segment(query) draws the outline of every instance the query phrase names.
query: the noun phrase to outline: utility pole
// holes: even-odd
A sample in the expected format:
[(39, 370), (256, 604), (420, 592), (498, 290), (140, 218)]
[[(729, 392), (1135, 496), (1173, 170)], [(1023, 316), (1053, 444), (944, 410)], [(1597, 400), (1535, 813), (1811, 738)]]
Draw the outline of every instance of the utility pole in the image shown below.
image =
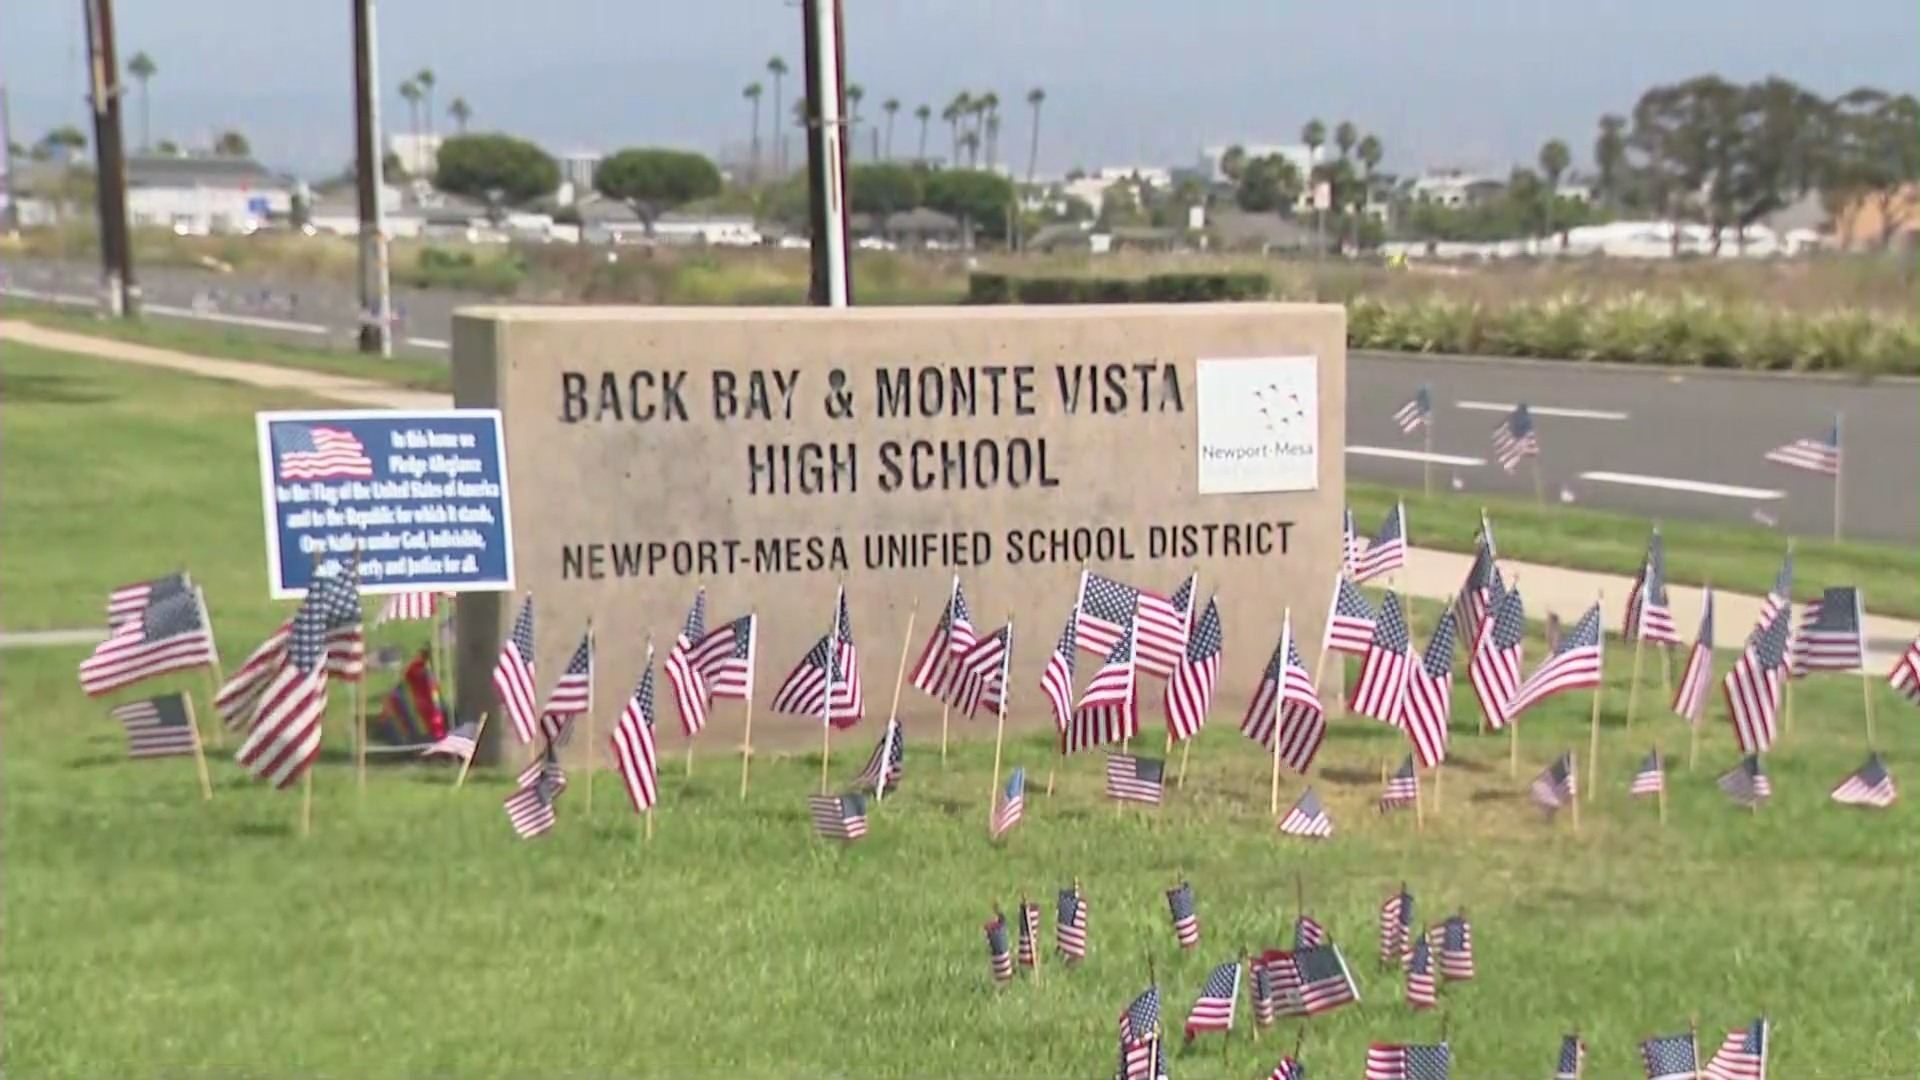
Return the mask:
[(89, 96), (93, 115), (96, 156), (96, 181), (102, 261), (102, 296), (105, 312), (133, 319), (139, 316), (140, 292), (133, 271), (131, 243), (127, 222), (125, 154), (122, 134), (121, 101), (123, 96), (115, 44), (111, 0), (84, 0), (90, 64)]
[(812, 274), (809, 301), (817, 306), (847, 307), (852, 301), (847, 235), (845, 113), (840, 0), (801, 0), (804, 25), (804, 80), (806, 84), (809, 215), (811, 234)]
[(379, 91), (374, 0), (351, 0), (353, 20), (357, 206), (359, 221), (359, 347), (361, 351), (391, 357), (391, 284), (384, 202), (384, 162), (381, 147), (378, 101)]

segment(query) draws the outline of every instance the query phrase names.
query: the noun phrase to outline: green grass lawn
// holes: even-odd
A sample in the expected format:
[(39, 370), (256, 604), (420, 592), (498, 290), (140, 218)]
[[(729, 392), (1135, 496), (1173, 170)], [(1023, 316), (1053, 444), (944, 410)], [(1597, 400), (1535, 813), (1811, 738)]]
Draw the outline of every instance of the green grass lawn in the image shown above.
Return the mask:
[[(1362, 533), (1370, 536), (1396, 500), (1406, 502), (1411, 540), (1416, 546), (1471, 553), (1483, 507), (1489, 515), (1501, 558), (1523, 562), (1632, 576), (1640, 571), (1649, 535), (1649, 521), (1635, 515), (1558, 505), (1543, 508), (1530, 501), (1437, 492), (1429, 498), (1418, 491), (1361, 482), (1348, 483), (1348, 499)], [(1676, 520), (1662, 523), (1668, 582), (1764, 596), (1771, 587), (1782, 563), (1787, 540), (1778, 532), (1741, 524)], [(1859, 585), (1871, 613), (1920, 619), (1920, 554), (1895, 545), (1800, 538), (1795, 543), (1796, 593), (1801, 599), (1817, 597), (1822, 586), (1842, 584)]]
[(22, 320), (51, 328), (115, 339), (202, 356), (309, 370), (385, 383), (425, 391), (451, 392), (450, 366), (444, 361), (410, 356), (397, 356), (384, 359), (342, 349), (299, 346), (280, 342), (257, 331), (154, 316), (135, 322), (108, 320), (67, 307), (12, 299), (0, 299), (0, 317)]
[[(1638, 1039), (1700, 1020), (1705, 1046), (1762, 1008), (1776, 1019), (1773, 1076), (1839, 1080), (1902, 1075), (1918, 1054), (1914, 954), (1920, 935), (1920, 820), (1912, 796), (1884, 814), (1836, 807), (1825, 794), (1866, 753), (1855, 680), (1816, 677), (1798, 695), (1797, 726), (1769, 762), (1777, 797), (1757, 815), (1731, 806), (1711, 783), (1736, 753), (1717, 708), (1696, 773), (1684, 772), (1685, 726), (1653, 708), (1623, 732), (1625, 651), (1612, 653), (1599, 799), (1582, 805), (1582, 830), (1544, 820), (1522, 794), (1528, 778), (1562, 749), (1586, 750), (1587, 695), (1559, 699), (1526, 718), (1519, 778), (1508, 778), (1506, 739), (1469, 733), (1475, 711), (1465, 686), (1443, 805), (1417, 833), (1411, 815), (1373, 813), (1380, 761), (1404, 753), (1398, 736), (1367, 720), (1338, 720), (1314, 778), (1340, 832), (1319, 846), (1278, 837), (1266, 816), (1266, 760), (1233, 730), (1239, 703), (1223, 703), (1195, 746), (1185, 786), (1160, 812), (1117, 812), (1100, 798), (1097, 758), (1068, 761), (1051, 799), (1037, 791), (1054, 758), (1038, 736), (1015, 739), (1006, 758), (1036, 775), (1029, 819), (1002, 848), (986, 842), (991, 746), (963, 742), (943, 772), (924, 728), (911, 729), (907, 784), (873, 814), (871, 838), (845, 850), (809, 841), (803, 800), (818, 781), (817, 756), (762, 761), (748, 802), (737, 798), (737, 762), (706, 758), (684, 779), (670, 753), (651, 844), (605, 773), (590, 816), (577, 774), (554, 834), (530, 844), (513, 838), (499, 806), (507, 781), (484, 769), (457, 795), (445, 769), (378, 768), (362, 800), (345, 759), (345, 693), (335, 693), (330, 759), (317, 773), (314, 836), (295, 836), (299, 795), (258, 789), (216, 754), (214, 801), (201, 802), (189, 761), (125, 762), (118, 727), (75, 687), (76, 648), (0, 653), (7, 726), (0, 771), (6, 850), (0, 992), (6, 1069), (23, 1077), (141, 1074), (552, 1076), (1107, 1076), (1115, 1060), (1114, 1019), (1155, 967), (1176, 1028), (1211, 964), (1279, 942), (1293, 913), (1295, 877), (1354, 965), (1365, 1003), (1308, 1023), (1305, 1059), (1316, 1075), (1358, 1075), (1368, 1041), (1437, 1039), (1442, 1016), (1411, 1013), (1397, 979), (1374, 969), (1376, 905), (1404, 878), (1427, 921), (1464, 906), (1475, 925), (1479, 980), (1441, 991), (1462, 1080), (1546, 1075), (1561, 1033), (1577, 1024), (1592, 1047), (1591, 1076), (1632, 1076)], [(205, 582), (226, 655), (237, 659), (286, 609), (263, 598), (250, 411), (268, 403), (255, 391), (8, 347), (0, 372), (0, 588), (7, 625), (71, 625), (96, 612), (110, 585), (185, 563)], [(989, 981), (980, 924), (1024, 893), (1044, 899), (1076, 876), (1091, 896), (1091, 959), (996, 992)], [(1172, 1065), (1183, 1080), (1263, 1075), (1299, 1028), (1292, 1021), (1257, 1042), (1211, 1038)], [(1657, 738), (1675, 762), (1669, 824), (1623, 794), (1631, 767)], [(1875, 683), (1882, 745), (1899, 781), (1916, 784), (1915, 711)], [(1206, 944), (1191, 956), (1174, 949), (1162, 892), (1184, 871), (1197, 891)], [(871, 722), (834, 747), (835, 775), (854, 774), (878, 729)], [(138, 692), (181, 686), (205, 697), (205, 678), (185, 675)], [(1502, 543), (1527, 544), (1517, 520)]]

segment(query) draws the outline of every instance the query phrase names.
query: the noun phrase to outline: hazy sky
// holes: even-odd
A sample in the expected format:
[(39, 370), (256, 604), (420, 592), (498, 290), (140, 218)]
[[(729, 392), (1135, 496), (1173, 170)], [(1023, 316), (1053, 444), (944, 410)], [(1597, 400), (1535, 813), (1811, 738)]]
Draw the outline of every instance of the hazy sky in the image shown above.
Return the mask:
[[(1911, 0), (1854, 0), (1812, 9), (1802, 0), (1383, 0), (1350, 4), (1268, 0), (846, 0), (849, 79), (865, 84), (871, 113), (889, 95), (904, 101), (895, 151), (908, 153), (917, 135), (909, 111), (923, 101), (936, 109), (934, 147), (943, 146), (936, 113), (957, 89), (995, 90), (1007, 104), (1004, 140), (1023, 165), (1030, 127), (1023, 96), (1035, 84), (1046, 88), (1040, 166), (1185, 163), (1205, 143), (1292, 141), (1307, 118), (1350, 119), (1384, 139), (1390, 172), (1444, 164), (1503, 169), (1557, 134), (1585, 161), (1600, 112), (1626, 109), (1646, 85), (1708, 71), (1743, 80), (1777, 72), (1827, 94), (1861, 83), (1912, 91), (1920, 86), (1920, 5)], [(746, 137), (750, 114), (739, 92), (777, 52), (789, 61), (788, 101), (801, 71), (798, 0), (602, 0), (380, 0), (382, 103), (389, 131), (405, 127), (407, 111), (392, 87), (424, 65), (437, 72), (439, 111), (457, 93), (473, 105), (475, 126), (525, 133), (557, 151), (664, 142), (711, 152)], [(311, 174), (334, 170), (349, 157), (351, 125), (350, 7), (344, 0), (116, 0), (121, 60), (144, 48), (160, 67), (152, 84), (154, 136), (205, 144), (214, 128), (240, 127), (266, 162)], [(0, 6), (0, 77), (10, 89), (16, 140), (30, 141), (56, 122), (84, 120), (81, 5), (73, 0), (5, 0)], [(127, 109), (128, 139), (140, 138), (137, 98)]]

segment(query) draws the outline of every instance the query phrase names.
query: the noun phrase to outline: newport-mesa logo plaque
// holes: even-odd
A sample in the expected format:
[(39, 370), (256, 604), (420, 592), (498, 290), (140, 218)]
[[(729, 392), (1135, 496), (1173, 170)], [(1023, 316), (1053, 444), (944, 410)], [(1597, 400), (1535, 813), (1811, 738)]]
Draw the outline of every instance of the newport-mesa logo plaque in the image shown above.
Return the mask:
[(1310, 356), (1197, 360), (1198, 463), (1197, 490), (1202, 495), (1315, 491), (1318, 487), (1319, 433), (1318, 358)]

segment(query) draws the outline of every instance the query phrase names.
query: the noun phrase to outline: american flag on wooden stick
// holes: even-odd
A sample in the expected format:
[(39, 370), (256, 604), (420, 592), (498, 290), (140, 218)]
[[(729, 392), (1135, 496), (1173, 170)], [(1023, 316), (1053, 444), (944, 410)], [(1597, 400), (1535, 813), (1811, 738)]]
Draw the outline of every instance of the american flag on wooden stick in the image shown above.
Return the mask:
[(1431, 945), (1426, 935), (1415, 935), (1406, 968), (1406, 998), (1410, 1006), (1416, 1009), (1434, 1008), (1438, 1002), (1436, 982)]
[(1731, 1031), (1701, 1071), (1704, 1080), (1766, 1080), (1769, 1036), (1769, 1022), (1761, 1016), (1744, 1028)]
[(909, 680), (913, 686), (938, 699), (945, 700), (955, 694), (960, 680), (959, 661), (976, 643), (976, 633), (959, 577), (956, 573), (951, 580), (949, 598), (913, 669)]
[(1017, 909), (1017, 946), (1016, 957), (1020, 967), (1035, 968), (1039, 961), (1039, 942), (1041, 923), (1041, 915), (1039, 905), (1027, 902), (1023, 897)]
[(1537, 456), (1541, 450), (1533, 419), (1527, 404), (1522, 401), (1492, 432), (1492, 443), (1496, 459), (1508, 474), (1516, 471), (1521, 461), (1530, 456)]
[(983, 709), (997, 714), (1003, 703), (1011, 659), (1012, 624), (1010, 622), (993, 633), (977, 638), (971, 647), (952, 664), (956, 677), (952, 702), (957, 710), (971, 718)]
[(1642, 1060), (1647, 1080), (1699, 1080), (1697, 1047), (1694, 1033), (1689, 1033), (1651, 1038), (1643, 1041), (1641, 1048)]
[(1402, 883), (1398, 890), (1388, 896), (1381, 906), (1379, 914), (1379, 962), (1382, 967), (1396, 966), (1410, 954), (1412, 929), (1414, 918), (1414, 899), (1406, 885)]
[(1284, 612), (1281, 634), (1241, 724), (1242, 733), (1272, 753), (1276, 736), (1279, 740), (1278, 752), (1282, 761), (1297, 772), (1306, 773), (1324, 740), (1326, 731), (1324, 709), (1293, 637), (1290, 609)]
[(1710, 587), (1703, 591), (1703, 604), (1699, 628), (1684, 669), (1677, 683), (1672, 708), (1674, 713), (1696, 724), (1700, 722), (1712, 680), (1714, 633), (1714, 596)]
[(1469, 678), (1489, 730), (1503, 730), (1512, 719), (1510, 704), (1521, 682), (1523, 649), (1526, 630), (1524, 603), (1518, 585), (1504, 592), (1494, 601), (1490, 617), (1482, 622), (1469, 665)]
[(815, 832), (826, 839), (836, 839), (849, 842), (863, 838), (867, 834), (866, 798), (856, 792), (838, 795), (811, 795), (808, 800), (810, 816)]
[(1004, 788), (994, 812), (990, 832), (993, 837), (998, 838), (1006, 833), (1024, 818), (1025, 771), (1023, 767), (1014, 767)]
[(253, 715), (250, 733), (236, 754), (236, 760), (255, 778), (284, 788), (299, 778), (318, 759), (321, 742), (321, 721), (327, 701), (329, 641), (349, 632), (357, 636), (362, 622), (357, 573), (350, 571), (318, 580), (309, 590), (292, 620), (283, 648), (277, 651), (275, 661), (262, 667), (258, 691), (250, 699)]
[(1118, 743), (1138, 733), (1138, 696), (1133, 634), (1129, 631), (1120, 638), (1081, 696), (1062, 739), (1062, 754), (1070, 753), (1095, 745)]
[(695, 668), (701, 672), (711, 697), (716, 700), (752, 701), (754, 691), (754, 668), (757, 640), (757, 615), (749, 614), (737, 618), (710, 632), (694, 650)]
[(1664, 547), (1660, 532), (1656, 527), (1651, 533), (1645, 558), (1631, 589), (1623, 622), (1622, 637), (1629, 641), (1641, 639), (1653, 643), (1680, 644), (1668, 599), (1664, 569)]
[(1665, 788), (1663, 763), (1658, 748), (1648, 753), (1631, 779), (1629, 794), (1638, 797), (1661, 794)]
[(1471, 923), (1463, 913), (1457, 913), (1448, 917), (1436, 930), (1434, 948), (1438, 955), (1438, 964), (1441, 975), (1450, 981), (1471, 981), (1476, 974), (1472, 928)]
[(1422, 384), (1412, 398), (1395, 412), (1393, 419), (1404, 434), (1410, 434), (1430, 424), (1433, 410), (1430, 386)]
[(1283, 1056), (1273, 1070), (1268, 1076), (1266, 1080), (1306, 1080), (1306, 1072), (1300, 1062), (1290, 1056)]
[(1263, 956), (1255, 958), (1250, 962), (1251, 974), (1251, 994), (1253, 1009), (1253, 1021), (1256, 1027), (1264, 1028), (1275, 1023), (1276, 997), (1272, 979)]
[(1200, 942), (1201, 934), (1193, 890), (1189, 882), (1183, 880), (1177, 886), (1166, 893), (1173, 928), (1177, 943), (1183, 949), (1196, 948)]
[(503, 709), (519, 743), (530, 744), (537, 737), (539, 717), (535, 685), (535, 617), (531, 595), (525, 598), (493, 671), (492, 680)]
[(1318, 796), (1309, 787), (1288, 811), (1279, 824), (1280, 831), (1285, 834), (1309, 838), (1323, 839), (1332, 835), (1333, 825)]
[(1277, 979), (1280, 996), (1280, 1012), (1286, 1015), (1304, 1017), (1316, 1016), (1359, 1001), (1359, 992), (1344, 958), (1335, 944), (1292, 951), (1271, 967), (1279, 972)]
[(1895, 690), (1916, 704), (1920, 704), (1920, 637), (1916, 637), (1907, 647), (1905, 651), (1889, 672), (1888, 681)]
[(541, 753), (519, 776), (515, 789), (502, 803), (514, 832), (523, 839), (531, 839), (551, 831), (557, 820), (555, 802), (567, 786), (567, 777), (559, 761), (556, 747), (549, 741)]
[(1373, 1044), (1369, 1047), (1364, 1080), (1450, 1080), (1451, 1054), (1450, 1046), (1445, 1042), (1438, 1044)]
[(375, 619), (375, 625), (380, 626), (392, 622), (432, 620), (438, 612), (440, 595), (433, 591), (410, 591), (392, 594), (387, 597)]
[(1413, 757), (1410, 753), (1400, 767), (1390, 776), (1378, 801), (1378, 807), (1381, 812), (1404, 809), (1415, 804), (1419, 796), (1418, 778)]
[(1189, 577), (1168, 599), (1144, 590), (1139, 591), (1134, 628), (1139, 669), (1142, 673), (1168, 679), (1186, 656), (1196, 600), (1197, 573)]
[(1185, 1038), (1190, 1042), (1199, 1034), (1207, 1032), (1227, 1032), (1232, 1030), (1243, 972), (1242, 962), (1235, 960), (1213, 968), (1205, 982), (1195, 1003), (1190, 1010), (1185, 1025)]
[(1557, 810), (1572, 802), (1577, 794), (1577, 779), (1570, 753), (1564, 753), (1539, 774), (1530, 784), (1530, 795), (1536, 803), (1549, 810)]
[(1750, 635), (1759, 633), (1769, 624), (1777, 611), (1791, 605), (1795, 573), (1795, 554), (1790, 550), (1785, 554), (1781, 568), (1777, 573), (1775, 581), (1763, 601), (1762, 608)]
[(1074, 685), (1077, 651), (1077, 630), (1078, 608), (1070, 613), (1055, 647), (1049, 657), (1041, 675), (1040, 686), (1052, 709), (1058, 734), (1064, 751), (1071, 726), (1074, 698)]
[(1455, 614), (1449, 609), (1444, 612), (1418, 664), (1409, 667), (1398, 724), (1407, 732), (1421, 767), (1431, 768), (1445, 760), (1449, 747), (1455, 644)]
[(135, 621), (149, 606), (172, 597), (189, 593), (193, 586), (188, 574), (183, 571), (151, 580), (123, 585), (111, 590), (107, 604), (107, 622), (110, 632)]
[(1314, 918), (1303, 913), (1297, 916), (1294, 922), (1293, 942), (1295, 951), (1326, 944), (1331, 940), (1330, 935), (1323, 924)]
[(594, 640), (592, 630), (589, 626), (550, 695), (539, 720), (543, 736), (564, 745), (571, 721), (589, 710), (591, 703), (594, 662)]
[(1560, 1053), (1557, 1059), (1554, 1080), (1583, 1080), (1583, 1073), (1586, 1054), (1586, 1044), (1577, 1034), (1570, 1034), (1563, 1037)]
[(690, 737), (698, 734), (704, 727), (709, 715), (712, 696), (707, 684), (699, 653), (708, 638), (706, 627), (706, 593), (703, 588), (697, 590), (695, 598), (665, 662), (665, 667), (681, 721), (683, 733)]
[(877, 800), (883, 799), (888, 791), (898, 784), (904, 773), (904, 730), (897, 717), (889, 720), (873, 751), (854, 784), (856, 789), (873, 791)]
[(1604, 658), (1604, 635), (1601, 624), (1600, 605), (1592, 605), (1571, 631), (1565, 634), (1548, 657), (1516, 691), (1508, 708), (1511, 717), (1516, 718), (1538, 703), (1561, 693), (1598, 687), (1601, 683)]
[(464, 721), (457, 724), (442, 737), (421, 750), (421, 757), (433, 757), (444, 756), (463, 762), (470, 760), (477, 749), (477, 740), (480, 733), (477, 721)]
[(1355, 656), (1365, 656), (1373, 641), (1377, 622), (1375, 610), (1365, 597), (1345, 576), (1338, 577), (1330, 604), (1323, 649)]
[(1110, 754), (1105, 765), (1106, 792), (1109, 798), (1119, 801), (1131, 801), (1158, 805), (1164, 797), (1164, 760), (1139, 757), (1128, 754)]
[(988, 947), (991, 975), (996, 984), (1010, 981), (1014, 974), (1014, 962), (1011, 952), (1007, 925), (1003, 915), (997, 912), (993, 920), (985, 924), (984, 930)]
[(198, 588), (152, 603), (99, 644), (78, 667), (79, 686), (90, 696), (99, 696), (156, 676), (211, 665), (216, 659), (214, 639)]
[(1406, 564), (1407, 545), (1404, 504), (1397, 503), (1389, 511), (1379, 531), (1361, 552), (1355, 562), (1352, 576), (1356, 583), (1364, 583), (1402, 568)]
[(1477, 637), (1481, 623), (1497, 594), (1500, 578), (1490, 524), (1483, 510), (1481, 527), (1475, 538), (1475, 556), (1453, 605), (1469, 637)]
[(1364, 542), (1358, 533), (1352, 508), (1348, 507), (1344, 510), (1342, 549), (1342, 572), (1350, 577), (1356, 574), (1357, 565), (1364, 547)]
[(1790, 669), (1796, 678), (1813, 671), (1858, 671), (1864, 667), (1865, 645), (1861, 593), (1855, 587), (1832, 587), (1825, 589), (1821, 598), (1807, 603), (1798, 633), (1792, 640)]
[(1154, 1080), (1167, 1075), (1160, 1032), (1160, 994), (1155, 985), (1139, 995), (1119, 1017), (1121, 1080)]
[(1058, 894), (1056, 914), (1056, 946), (1059, 952), (1069, 960), (1084, 959), (1087, 954), (1087, 936), (1088, 902), (1076, 883), (1072, 888), (1060, 890)]
[(864, 697), (845, 594), (844, 587), (837, 594), (833, 627), (819, 639), (788, 676), (776, 693), (772, 706), (774, 712), (792, 715), (819, 716), (836, 728), (852, 727), (864, 714)]
[(1139, 590), (1097, 573), (1083, 570), (1076, 605), (1077, 647), (1097, 655), (1106, 655), (1133, 626), (1140, 595)]
[(184, 693), (177, 692), (142, 700), (124, 703), (111, 710), (111, 715), (122, 724), (127, 736), (129, 757), (136, 759), (193, 754), (198, 743), (191, 702)]
[(1721, 776), (1717, 782), (1721, 789), (1734, 801), (1742, 806), (1754, 807), (1771, 797), (1771, 784), (1758, 754), (1749, 754), (1729, 772)]
[(1744, 753), (1760, 753), (1770, 748), (1777, 734), (1777, 723), (1787, 671), (1786, 664), (1787, 641), (1792, 613), (1790, 607), (1780, 607), (1764, 629), (1754, 636), (1723, 679), (1723, 692), (1739, 746)]
[(658, 794), (657, 756), (655, 738), (656, 696), (653, 665), (654, 651), (649, 643), (641, 677), (616, 722), (610, 740), (615, 764), (636, 813), (644, 813), (656, 806)]
[(1831, 793), (1832, 800), (1843, 804), (1885, 809), (1895, 801), (1897, 794), (1894, 782), (1886, 768), (1883, 760), (1877, 752), (1872, 752), (1865, 763), (1842, 781)]
[(1212, 598), (1194, 627), (1181, 661), (1168, 679), (1164, 700), (1168, 732), (1176, 742), (1195, 736), (1204, 725), (1217, 687), (1224, 641), (1222, 624), (1216, 600)]
[(1411, 653), (1411, 637), (1398, 595), (1389, 591), (1383, 600), (1370, 645), (1364, 654), (1360, 671), (1351, 696), (1352, 711), (1391, 724), (1399, 723), (1409, 675), (1415, 663)]
[(1819, 435), (1799, 438), (1769, 450), (1764, 456), (1765, 461), (1803, 471), (1831, 477), (1839, 476), (1842, 460), (1842, 451), (1839, 420), (1837, 416), (1834, 425)]

